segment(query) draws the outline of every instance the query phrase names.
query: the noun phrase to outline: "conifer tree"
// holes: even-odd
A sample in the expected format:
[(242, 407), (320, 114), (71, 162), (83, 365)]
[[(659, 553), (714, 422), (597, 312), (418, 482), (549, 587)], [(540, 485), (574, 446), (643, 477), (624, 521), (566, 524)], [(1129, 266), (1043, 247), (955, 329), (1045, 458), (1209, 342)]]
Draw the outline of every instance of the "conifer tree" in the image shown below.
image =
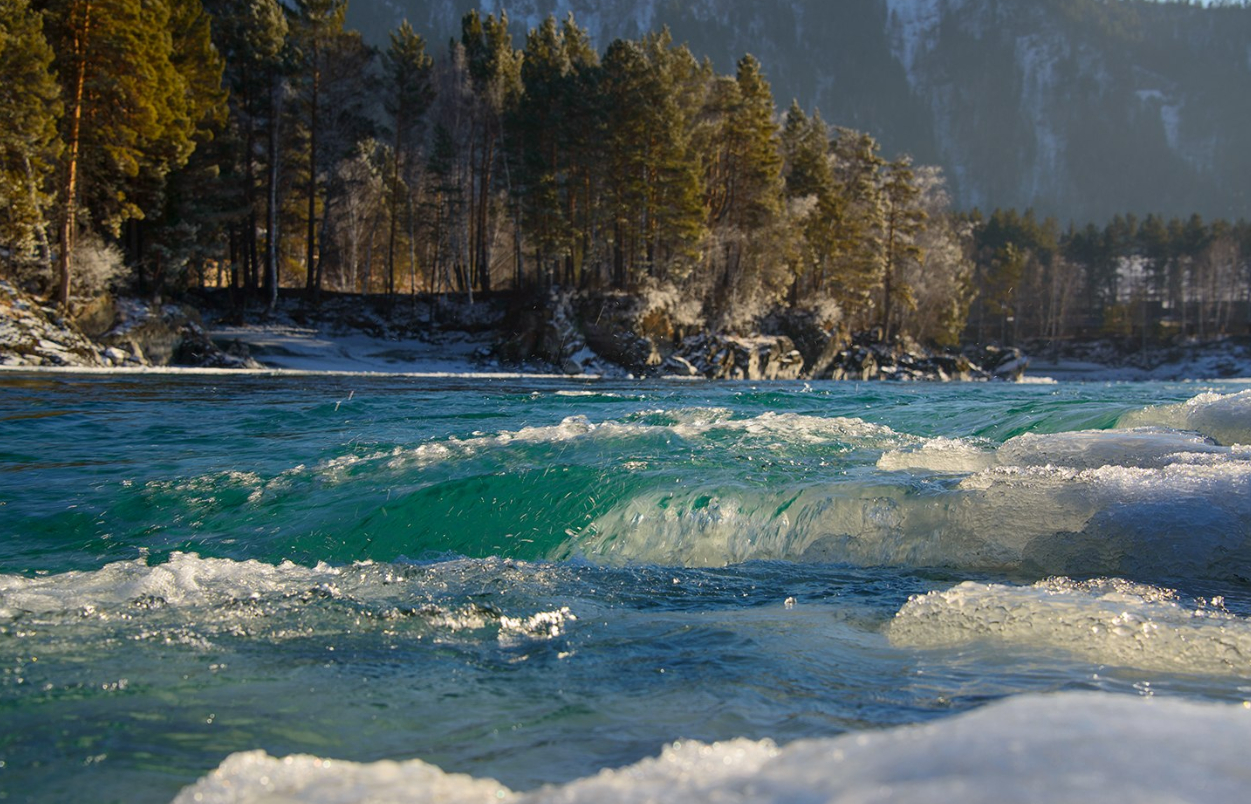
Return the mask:
[[(251, 292), (263, 287), (269, 292), (271, 302), (276, 300), (278, 223), (277, 198), (280, 157), (280, 100), (284, 79), (284, 54), (288, 29), (287, 18), (278, 0), (208, 0), (205, 7), (212, 17), (212, 33), (215, 46), (225, 61), (224, 83), (229, 90), (229, 124), (214, 146), (220, 157), (222, 175), (219, 180), (225, 192), (233, 196), (222, 213), (228, 230), (232, 267), (241, 264), (243, 268), (242, 285)], [(267, 243), (262, 251), (260, 236), (263, 231)], [(237, 283), (236, 271), (232, 271), (232, 280)]]
[(819, 306), (826, 296), (825, 280), (837, 235), (832, 226), (838, 220), (838, 206), (841, 200), (835, 194), (834, 178), (830, 160), (829, 129), (818, 113), (809, 118), (795, 101), (786, 114), (781, 136), (784, 165), (785, 196), (791, 204), (800, 206), (798, 257), (792, 284), (792, 304), (802, 299)]
[(915, 309), (915, 300), (905, 275), (914, 266), (922, 262), (924, 254), (917, 241), (928, 214), (919, 205), (921, 196), (909, 158), (903, 157), (887, 165), (882, 179), (881, 194), (883, 212), (881, 234), (883, 264), (881, 324), (883, 338), (888, 341), (896, 334), (900, 323), (898, 319), (903, 310)]
[(50, 253), (46, 224), (50, 200), (46, 185), (61, 147), (57, 131), (57, 119), (61, 112), (59, 89), (52, 72), (53, 53), (45, 40), (39, 15), (32, 10), (27, 0), (0, 0), (0, 119), (5, 122), (0, 128), (0, 248), (7, 250), (10, 260), (17, 261), (33, 255), (36, 248), (44, 270), (49, 267)]
[(775, 263), (777, 250), (786, 244), (775, 227), (780, 218), (783, 185), (781, 173), (782, 160), (772, 92), (756, 59), (749, 55), (740, 59), (734, 79), (717, 81), (710, 95), (710, 109), (719, 120), (717, 140), (720, 146), (710, 160), (707, 192), (712, 228), (717, 244), (713, 254), (715, 282), (713, 304), (716, 313), (733, 318), (751, 317), (784, 283)]
[(880, 190), (880, 174), (886, 163), (879, 154), (879, 145), (869, 134), (839, 127), (832, 142), (832, 151), (836, 201), (828, 211), (834, 236), (831, 244), (832, 262), (831, 279), (835, 296), (843, 307), (853, 330), (873, 325), (873, 296), (883, 281), (884, 259), (880, 234), (883, 230), (884, 211)]
[(227, 92), (222, 85), (224, 62), (212, 42), (210, 18), (199, 0), (168, 0), (170, 12), (171, 60), (186, 95), (185, 119), (189, 128), (192, 150), (184, 159), (150, 172), (153, 200), (146, 208), (144, 220), (129, 222), (136, 243), (131, 255), (141, 271), (141, 290), (145, 276), (151, 276), (151, 292), (159, 294), (167, 283), (185, 279), (185, 272), (193, 262), (201, 265), (214, 252), (220, 227), (229, 210), (228, 189), (219, 182), (220, 164), (228, 155), (213, 147), (218, 133), (224, 129), (228, 115)]
[(514, 133), (513, 145), (518, 151), (519, 192), (525, 228), (534, 250), (536, 277), (542, 285), (555, 280), (557, 263), (562, 262), (569, 249), (570, 232), (564, 214), (561, 192), (566, 173), (560, 135), (565, 119), (563, 104), (565, 80), (572, 69), (564, 41), (554, 17), (548, 16), (539, 28), (527, 34), (521, 70), (523, 94), (510, 122)]
[(71, 268), (76, 237), (80, 225), (95, 225), (116, 236), (125, 221), (145, 215), (138, 202), (151, 200), (152, 182), (162, 180), (169, 171), (182, 165), (193, 149), (196, 126), (194, 89), (176, 69), (170, 5), (160, 0), (48, 0), (44, 28), (53, 49), (65, 107), (61, 133), (65, 146), (59, 183), (58, 302), (67, 304), (71, 290)]
[(372, 132), (365, 110), (371, 89), (370, 63), (373, 55), (358, 33), (345, 28), (347, 0), (295, 0), (296, 13), (292, 25), (298, 77), (298, 112), (306, 153), (304, 161), (305, 289), (315, 298), (322, 286), (324, 267), (323, 259), (332, 242), (324, 235), (333, 218), (330, 208), (335, 202), (335, 168), (340, 160), (350, 157), (357, 149), (357, 144)]
[(653, 188), (649, 198), (651, 207), (648, 260), (655, 278), (662, 281), (684, 279), (693, 268), (706, 235), (702, 159), (696, 148), (694, 138), (707, 89), (708, 75), (685, 46), (674, 46), (668, 30), (647, 36), (643, 44), (658, 85), (655, 108), (652, 113), (652, 164), (650, 170)]
[[(485, 292), (491, 290), (492, 236), (494, 226), (491, 218), (496, 178), (501, 160), (507, 158), (507, 151), (499, 146), (505, 133), (504, 118), (515, 106), (520, 93), (520, 54), (513, 48), (507, 15), (481, 17), (475, 10), (462, 18), (462, 42), (473, 87), (472, 115), (474, 135), (470, 144), (470, 161), (472, 196), (470, 207), (471, 237), (470, 262), (479, 288)], [(507, 164), (503, 164), (504, 174), (508, 175)]]
[[(387, 292), (392, 295), (395, 291), (397, 251), (402, 222), (412, 238), (413, 206), (409, 187), (414, 184), (416, 163), (421, 144), (424, 119), (434, 95), (432, 80), (433, 60), (425, 53), (425, 41), (405, 22), (391, 35), (390, 46), (384, 57), (386, 90), (385, 107), (393, 126), (391, 162), (387, 193), (389, 219), (387, 247)], [(410, 264), (410, 275), (416, 267)], [(413, 250), (410, 246), (410, 262)]]
[(693, 144), (693, 132), (703, 103), (704, 75), (686, 47), (674, 47), (667, 31), (638, 42), (618, 40), (610, 45), (603, 62), (603, 90), (607, 117), (605, 178), (609, 225), (612, 242), (612, 281), (619, 287), (636, 284), (644, 275), (660, 281), (681, 280), (690, 272), (706, 230), (701, 160)]

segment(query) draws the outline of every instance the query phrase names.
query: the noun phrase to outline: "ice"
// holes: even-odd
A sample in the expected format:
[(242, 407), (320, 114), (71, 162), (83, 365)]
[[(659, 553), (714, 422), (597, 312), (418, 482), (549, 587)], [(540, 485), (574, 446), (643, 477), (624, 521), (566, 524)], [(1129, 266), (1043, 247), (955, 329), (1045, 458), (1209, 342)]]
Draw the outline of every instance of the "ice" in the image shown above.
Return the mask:
[(1204, 393), (1184, 403), (1173, 405), (1151, 407), (1124, 415), (1118, 424), (1122, 427), (1138, 427), (1146, 425), (1154, 425), (1198, 432), (1226, 445), (1251, 444), (1251, 389), (1233, 394)]
[(1251, 677), (1251, 621), (1225, 612), (1219, 605), (1184, 606), (1170, 590), (1118, 580), (1078, 582), (1059, 577), (1026, 587), (964, 582), (948, 590), (914, 597), (901, 609), (887, 630), (892, 643), (919, 648), (956, 647), (975, 642), (1000, 643), (1033, 650), (1071, 655), (1094, 664), (1136, 668), (1149, 671)]
[(451, 804), (642, 804), (661, 801), (775, 804), (802, 802), (952, 802), (984, 804), (1072, 801), (1101, 804), (1242, 800), (1251, 778), (1244, 751), (1251, 737), (1251, 708), (1239, 706), (1087, 693), (1017, 697), (963, 715), (926, 724), (798, 742), (780, 747), (769, 741), (737, 740), (712, 744), (685, 742), (671, 744), (657, 757), (561, 785), (517, 793), (492, 780), (449, 774), (420, 760), (360, 764), (300, 756), (277, 759), (258, 751), (232, 755), (216, 770), (180, 793), (173, 804), (246, 804), (276, 802), (320, 804), (428, 802)]
[(1201, 436), (1155, 428), (1141, 428), (1122, 432), (1094, 431), (1039, 435), (1027, 434), (1009, 440), (997, 450), (997, 462), (1004, 466), (1060, 466), (1079, 469), (1095, 469), (1112, 466), (1143, 468), (1158, 468), (1204, 456), (1222, 457), (1230, 455), (1230, 450), (1213, 445)]
[(965, 439), (935, 438), (918, 445), (885, 452), (877, 462), (877, 467), (885, 471), (912, 471), (917, 470), (954, 473), (975, 472), (990, 468), (996, 463), (995, 455), (987, 442)]

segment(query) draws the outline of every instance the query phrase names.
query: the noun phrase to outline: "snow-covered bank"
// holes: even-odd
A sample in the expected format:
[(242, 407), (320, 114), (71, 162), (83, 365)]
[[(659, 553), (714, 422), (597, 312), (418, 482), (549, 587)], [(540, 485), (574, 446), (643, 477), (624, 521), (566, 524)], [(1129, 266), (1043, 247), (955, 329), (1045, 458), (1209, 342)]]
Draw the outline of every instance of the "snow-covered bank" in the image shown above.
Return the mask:
[(1038, 346), (1029, 349), (1031, 355), (1029, 371), (1031, 375), (1049, 377), (1059, 381), (1117, 382), (1251, 379), (1251, 342), (1246, 338), (1227, 338), (1222, 340), (1130, 349), (1105, 341), (1068, 344), (1060, 351)]
[(389, 302), (383, 298), (329, 295), (313, 305), (296, 296), (283, 298), (275, 311), (231, 308), (224, 293), (196, 298), (191, 305), (151, 304), (129, 299), (103, 299), (76, 304), (69, 315), (0, 279), (0, 368), (78, 370), (234, 370), (475, 376), (665, 377), (723, 379), (985, 380), (1110, 382), (1251, 379), (1251, 339), (1235, 339), (1143, 349), (1103, 342), (1065, 344), (1061, 351), (1040, 343), (1021, 350), (969, 347), (963, 354), (931, 353), (915, 344), (881, 343), (865, 332), (846, 343), (827, 332), (782, 321), (779, 334), (736, 338), (676, 324), (650, 308), (634, 309), (627, 299), (596, 300), (570, 296), (555, 292), (548, 298), (415, 298)]
[(325, 330), (286, 323), (244, 325), (217, 325), (210, 329), (210, 336), (219, 344), (238, 344), (246, 348), (253, 358), (266, 367), (285, 370), (351, 372), (430, 374), (477, 374), (499, 368), (484, 361), (484, 355), (491, 345), (491, 337), (466, 333), (442, 338), (435, 341), (414, 338), (388, 339), (373, 337), (363, 333), (333, 334)]

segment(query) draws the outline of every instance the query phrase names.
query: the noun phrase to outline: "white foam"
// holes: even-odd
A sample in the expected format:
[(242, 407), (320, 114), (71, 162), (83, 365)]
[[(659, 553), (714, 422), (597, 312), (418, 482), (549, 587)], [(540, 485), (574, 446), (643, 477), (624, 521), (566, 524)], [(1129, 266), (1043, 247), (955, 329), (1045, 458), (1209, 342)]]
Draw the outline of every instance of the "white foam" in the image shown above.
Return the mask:
[(398, 471), (411, 466), (425, 467), (519, 445), (552, 445), (676, 436), (687, 441), (698, 442), (727, 435), (757, 442), (766, 439), (785, 448), (792, 444), (821, 445), (840, 445), (871, 448), (896, 447), (918, 442), (916, 438), (897, 433), (890, 428), (853, 418), (826, 418), (796, 414), (767, 412), (753, 418), (733, 419), (729, 410), (719, 408), (693, 408), (668, 411), (653, 411), (640, 415), (638, 420), (611, 420), (595, 422), (585, 415), (568, 416), (556, 424), (531, 426), (491, 433), (481, 432), (424, 443), (410, 448), (398, 447), (365, 455), (346, 455), (322, 463), (313, 470), (326, 480), (337, 481), (362, 464), (383, 464)]
[(1123, 427), (1137, 427), (1147, 425), (1157, 425), (1182, 430), (1196, 431), (1212, 438), (1223, 445), (1251, 444), (1251, 389), (1233, 394), (1203, 393), (1186, 402), (1177, 405), (1157, 406), (1125, 414), (1117, 425)]
[(1176, 463), (1204, 460), (1203, 456), (1217, 456), (1217, 460), (1236, 454), (1230, 448), (1214, 446), (1201, 435), (1155, 427), (1144, 427), (1128, 430), (1106, 431), (1084, 431), (1050, 434), (1026, 434), (1012, 438), (996, 448), (985, 440), (937, 438), (928, 440), (921, 444), (884, 452), (877, 464), (878, 468), (889, 471), (920, 470), (965, 474), (988, 470), (997, 467), (1040, 467), (1047, 466), (1088, 469), (1110, 466), (1157, 468)]
[(1251, 621), (1228, 613), (1218, 605), (1184, 606), (1170, 590), (1118, 580), (1079, 582), (1059, 577), (1026, 587), (965, 582), (945, 591), (915, 596), (899, 611), (887, 630), (893, 644), (917, 647), (951, 647), (984, 641), (1073, 656), (1096, 664), (1138, 668), (1150, 671), (1251, 677)]
[(781, 748), (769, 741), (737, 740), (713, 744), (686, 742), (671, 744), (657, 757), (561, 785), (547, 786), (528, 793), (515, 792), (492, 780), (445, 773), (421, 760), (360, 764), (300, 756), (277, 759), (258, 751), (232, 755), (216, 770), (180, 793), (173, 804), (258, 804), (265, 802), (344, 804), (351, 802), (440, 802), (444, 804), (640, 804), (661, 801), (775, 804), (802, 802), (955, 802), (975, 804), (1075, 801), (1104, 804), (1242, 800), (1251, 778), (1244, 751), (1251, 738), (1251, 710), (1245, 707), (1086, 693), (1019, 697), (929, 724), (797, 742)]
[(168, 605), (211, 605), (229, 600), (242, 600), (299, 588), (335, 583), (341, 571), (321, 563), (311, 569), (289, 562), (273, 565), (253, 560), (241, 561), (200, 557), (194, 554), (174, 552), (165, 563), (149, 566), (146, 559), (116, 562), (94, 571), (78, 571), (35, 577), (0, 575), (0, 616), (11, 617), (17, 612), (54, 613), (128, 604), (137, 600), (159, 600)]
[(766, 412), (756, 417), (745, 419), (721, 419), (680, 423), (673, 428), (676, 433), (685, 436), (700, 436), (716, 431), (736, 432), (758, 437), (762, 436), (782, 439), (787, 443), (824, 444), (833, 443), (849, 443), (892, 447), (917, 442), (915, 438), (899, 434), (887, 426), (874, 424), (857, 418), (839, 417), (828, 418), (791, 413)]

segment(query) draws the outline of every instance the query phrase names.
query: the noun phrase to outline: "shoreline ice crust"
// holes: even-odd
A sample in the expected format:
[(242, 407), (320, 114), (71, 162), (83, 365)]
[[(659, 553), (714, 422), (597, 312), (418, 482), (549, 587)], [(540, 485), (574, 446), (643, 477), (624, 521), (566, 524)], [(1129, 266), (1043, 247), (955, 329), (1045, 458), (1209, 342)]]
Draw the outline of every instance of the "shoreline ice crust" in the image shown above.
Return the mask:
[(799, 742), (780, 747), (769, 741), (737, 740), (712, 744), (685, 742), (670, 744), (659, 756), (565, 784), (517, 793), (492, 780), (447, 773), (420, 760), (360, 764), (300, 755), (279, 760), (259, 751), (231, 755), (220, 767), (180, 793), (172, 804), (257, 804), (275, 802), (321, 804), (431, 802), (446, 804), (641, 804), (658, 801), (778, 804), (802, 801), (843, 802), (914, 802), (957, 801), (963, 804), (988, 804), (1075, 801), (1103, 804), (1241, 800), (1251, 780), (1244, 749), (1251, 739), (1251, 709), (1244, 705), (1195, 703), (1175, 699), (1141, 698), (1102, 693), (1017, 696), (969, 713), (924, 724)]
[(1251, 621), (1227, 612), (1219, 599), (1197, 601), (1193, 607), (1184, 605), (1174, 591), (1112, 578), (1080, 582), (1057, 577), (1025, 587), (965, 582), (947, 590), (911, 597), (886, 628), (891, 643), (912, 648), (953, 648), (975, 643), (994, 643), (1050, 653), (1059, 653), (1101, 665), (1132, 668), (1153, 672), (1251, 678)]

